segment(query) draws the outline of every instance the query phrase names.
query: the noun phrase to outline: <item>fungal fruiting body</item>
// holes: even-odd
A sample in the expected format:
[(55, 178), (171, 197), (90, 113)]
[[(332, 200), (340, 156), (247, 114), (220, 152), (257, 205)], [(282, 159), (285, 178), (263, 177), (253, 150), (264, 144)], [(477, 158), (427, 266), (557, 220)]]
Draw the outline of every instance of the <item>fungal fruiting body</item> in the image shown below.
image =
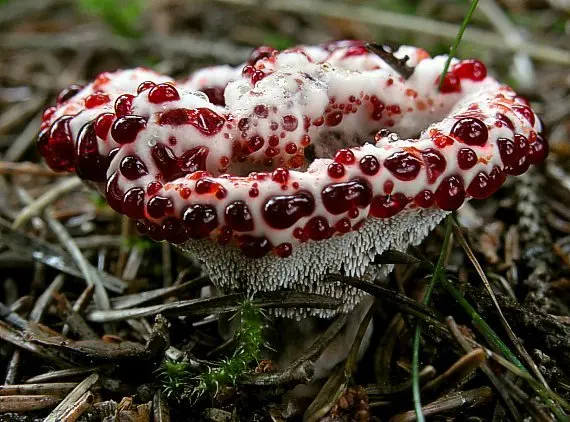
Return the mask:
[(61, 93), (55, 106), (45, 111), (38, 143), (41, 153), (53, 170), (74, 172), (103, 191), (111, 208), (136, 220), (139, 230), (154, 239), (175, 243), (201, 260), (215, 282), (224, 288), (260, 291), (291, 289), (321, 293), (343, 298), (345, 311), (353, 307), (360, 297), (354, 289), (321, 281), (325, 274), (342, 272), (359, 277), (378, 273), (372, 259), (387, 249), (402, 249), (419, 242), (449, 213), (471, 198), (485, 199), (501, 186), (508, 175), (519, 175), (544, 160), (549, 148), (541, 134), (541, 123), (526, 101), (488, 75), (484, 65), (476, 60), (454, 60), (439, 90), (445, 56), (431, 58), (423, 49), (402, 46), (392, 54), (412, 70), (406, 79), (385, 60), (368, 51), (362, 41), (341, 41), (318, 46), (302, 46), (280, 52), (267, 47), (257, 48), (246, 64), (237, 68), (222, 66), (200, 70), (181, 83), (143, 68), (102, 74), (86, 87), (73, 86)]

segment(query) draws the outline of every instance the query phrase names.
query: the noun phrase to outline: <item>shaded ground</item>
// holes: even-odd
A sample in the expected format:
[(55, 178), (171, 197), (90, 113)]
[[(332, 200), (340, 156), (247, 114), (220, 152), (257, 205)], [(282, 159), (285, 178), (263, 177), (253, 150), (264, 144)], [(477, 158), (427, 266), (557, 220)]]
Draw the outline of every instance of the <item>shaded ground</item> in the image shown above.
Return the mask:
[[(421, 46), (433, 54), (446, 53), (468, 8), (464, 2), (424, 1), (348, 1), (342, 2), (275, 0), (258, 4), (247, 0), (196, 1), (154, 0), (141, 8), (132, 0), (121, 10), (111, 1), (0, 1), (0, 271), (0, 339), (0, 413), (0, 420), (41, 420), (51, 412), (52, 420), (260, 420), (300, 419), (307, 404), (282, 405), (282, 393), (304, 380), (327, 337), (317, 338), (314, 350), (290, 368), (279, 368), (271, 363), (273, 352), (259, 343), (265, 340), (278, 349), (278, 321), (244, 315), (241, 295), (223, 296), (211, 302), (176, 302), (198, 298), (200, 288), (210, 284), (193, 262), (166, 244), (156, 244), (137, 236), (131, 223), (112, 212), (99, 197), (72, 180), (52, 173), (40, 161), (34, 145), (42, 110), (68, 84), (88, 81), (101, 71), (143, 65), (180, 77), (209, 63), (241, 63), (254, 45), (269, 44), (281, 49), (296, 43), (316, 43), (332, 39), (355, 38)], [(419, 305), (432, 271), (428, 261), (437, 262), (446, 229), (439, 227), (418, 251), (381, 258), (386, 262), (400, 262), (387, 285), (370, 292), (377, 296), (372, 342), (363, 359), (356, 365), (353, 355), (335, 372), (307, 413), (307, 420), (382, 420), (414, 420), (411, 387), (412, 341), (418, 320), (423, 321), (419, 374), (424, 412), (458, 420), (517, 420), (527, 416), (537, 420), (563, 420), (570, 393), (570, 207), (570, 142), (570, 65), (568, 12), (547, 2), (508, 0), (500, 3), (482, 1), (457, 55), (482, 59), (494, 73), (529, 99), (546, 124), (552, 151), (546, 165), (512, 181), (486, 202), (471, 201), (457, 213), (458, 221), (504, 315), (502, 319), (456, 230), (445, 269), (455, 288), (441, 279), (429, 306)], [(209, 392), (196, 401), (196, 376), (226, 357), (226, 368), (239, 375), (236, 386), (221, 386), (214, 400)], [(97, 294), (85, 283), (85, 274), (95, 271), (119, 314), (96, 313)], [(286, 293), (277, 297), (257, 297), (255, 309), (272, 300), (289, 301), (303, 307), (316, 298)], [(228, 358), (242, 345), (259, 344), (250, 357), (269, 360), (242, 364)], [(229, 317), (240, 311), (242, 337), (224, 338)], [(53, 195), (45, 212), (34, 200), (47, 193)], [(328, 332), (332, 338), (345, 321), (339, 317)], [(10, 228), (15, 220), (23, 223), (19, 232)], [(519, 340), (508, 335), (506, 320)], [(272, 327), (260, 334), (258, 323)], [(344, 280), (365, 287), (357, 280)]]

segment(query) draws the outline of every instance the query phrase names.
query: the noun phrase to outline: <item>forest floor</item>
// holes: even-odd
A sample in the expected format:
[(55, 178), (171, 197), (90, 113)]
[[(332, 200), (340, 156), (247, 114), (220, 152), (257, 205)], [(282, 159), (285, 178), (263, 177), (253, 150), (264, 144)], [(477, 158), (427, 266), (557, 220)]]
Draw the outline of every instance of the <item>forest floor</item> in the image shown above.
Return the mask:
[[(166, 243), (155, 243), (137, 234), (132, 223), (113, 212), (100, 197), (67, 175), (54, 173), (42, 163), (35, 144), (43, 110), (53, 103), (58, 92), (72, 83), (86, 83), (102, 71), (143, 66), (181, 78), (204, 65), (244, 62), (253, 47), (266, 44), (281, 49), (300, 43), (313, 44), (335, 39), (358, 39), (420, 46), (434, 55), (448, 52), (468, 7), (467, 2), (432, 0), (413, 1), (235, 0), (186, 1), (0, 0), (0, 377), (0, 421), (167, 421), (171, 420), (254, 421), (320, 421), (415, 420), (412, 384), (418, 378), (423, 413), (436, 420), (566, 420), (570, 410), (570, 53), (570, 12), (555, 7), (565, 1), (481, 0), (456, 56), (482, 59), (493, 74), (527, 98), (545, 123), (551, 151), (546, 163), (519, 178), (513, 178), (490, 199), (469, 202), (410, 254), (390, 254), (379, 259), (398, 265), (385, 284), (371, 290), (376, 302), (361, 328), (372, 319), (374, 329), (367, 352), (357, 363), (355, 353), (363, 336), (357, 335), (348, 358), (337, 366), (313, 402), (285, 401), (286, 392), (305, 381), (320, 353), (342, 328), (347, 318), (339, 315), (299, 362), (282, 369), (273, 360), (279, 348), (275, 333), (280, 322), (262, 312), (268, 299), (227, 294), (208, 302), (199, 299), (201, 289), (212, 284), (193, 260)], [(421, 304), (445, 242), (450, 246), (436, 271), (438, 284), (428, 304)], [(236, 377), (212, 390), (212, 372), (230, 369)], [(418, 369), (411, 364), (418, 321), (422, 324)], [(276, 298), (306, 307), (315, 297), (283, 295)], [(101, 294), (109, 296), (114, 311), (97, 310), (95, 303)], [(256, 348), (243, 362), (235, 359), (237, 349), (244, 345)], [(366, 289), (361, 280), (347, 278), (343, 281)], [(227, 334), (229, 322), (238, 327), (233, 336)], [(102, 282), (103, 293), (90, 286)]]

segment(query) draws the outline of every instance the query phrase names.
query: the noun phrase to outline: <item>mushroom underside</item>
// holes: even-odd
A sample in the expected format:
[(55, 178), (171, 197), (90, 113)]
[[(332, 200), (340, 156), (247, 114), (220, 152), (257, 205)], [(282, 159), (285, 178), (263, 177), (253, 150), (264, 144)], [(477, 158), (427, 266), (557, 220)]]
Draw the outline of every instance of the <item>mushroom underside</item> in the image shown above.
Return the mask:
[(258, 292), (268, 292), (280, 290), (292, 290), (323, 295), (340, 299), (341, 305), (338, 309), (296, 308), (275, 308), (270, 311), (277, 316), (300, 319), (309, 315), (324, 318), (329, 318), (337, 314), (351, 311), (367, 293), (342, 283), (325, 281), (325, 276), (332, 274), (341, 274), (362, 278), (369, 281), (375, 281), (391, 272), (393, 265), (374, 265), (374, 258), (389, 250), (405, 251), (409, 246), (419, 245), (426, 237), (450, 212), (438, 209), (404, 210), (404, 211), (388, 219), (368, 218), (359, 230), (318, 242), (307, 242), (294, 249), (291, 257), (279, 259), (270, 256), (254, 259), (244, 257), (239, 248), (227, 245), (223, 246), (207, 240), (192, 240), (177, 246), (183, 251), (198, 259), (217, 286), (224, 291), (241, 291), (253, 296)]

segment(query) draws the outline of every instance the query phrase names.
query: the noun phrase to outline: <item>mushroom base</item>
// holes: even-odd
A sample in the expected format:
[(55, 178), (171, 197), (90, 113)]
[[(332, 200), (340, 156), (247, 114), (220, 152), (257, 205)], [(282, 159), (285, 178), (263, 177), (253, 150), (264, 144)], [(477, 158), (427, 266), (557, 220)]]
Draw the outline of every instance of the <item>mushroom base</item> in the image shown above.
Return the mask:
[(373, 265), (374, 258), (388, 250), (404, 251), (411, 245), (418, 245), (442, 220), (450, 212), (437, 209), (408, 209), (390, 218), (384, 219), (369, 217), (358, 231), (321, 241), (309, 241), (294, 248), (291, 256), (287, 258), (278, 258), (269, 255), (259, 259), (246, 258), (237, 247), (221, 246), (208, 240), (191, 240), (177, 247), (199, 260), (213, 281), (222, 291), (229, 292), (243, 291), (250, 295), (259, 292), (268, 292), (280, 290), (293, 290), (324, 295), (341, 299), (342, 305), (336, 310), (311, 308), (307, 309), (292, 309), (276, 308), (271, 311), (276, 316), (300, 319), (309, 315), (324, 318), (332, 317), (340, 312), (346, 313), (352, 310), (366, 294), (362, 291), (338, 282), (324, 282), (324, 276), (331, 274), (341, 274), (373, 280), (387, 274), (393, 269), (392, 265)]

